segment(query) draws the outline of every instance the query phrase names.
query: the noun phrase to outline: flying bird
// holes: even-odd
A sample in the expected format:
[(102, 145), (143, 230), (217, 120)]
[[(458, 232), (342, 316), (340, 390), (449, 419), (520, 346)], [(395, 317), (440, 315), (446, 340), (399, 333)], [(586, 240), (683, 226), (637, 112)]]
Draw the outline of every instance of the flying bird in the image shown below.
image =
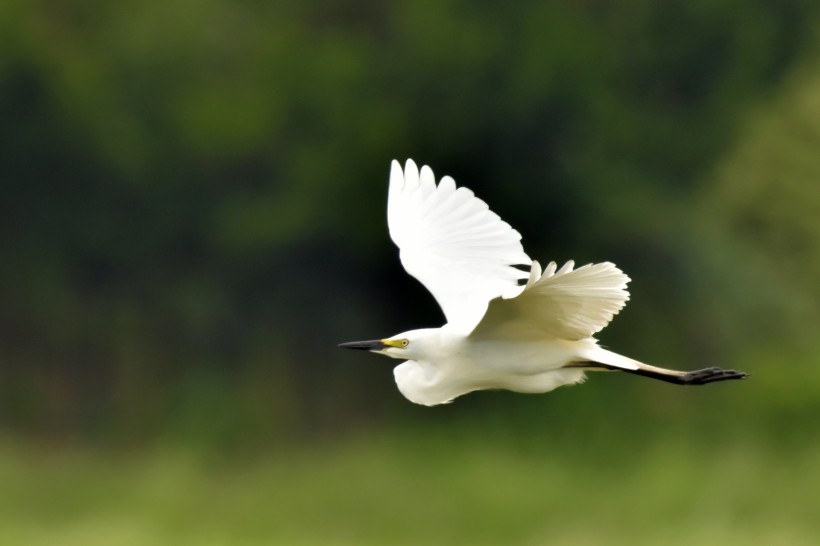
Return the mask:
[(383, 339), (342, 343), (340, 347), (365, 350), (405, 361), (394, 367), (395, 380), (401, 393), (412, 402), (429, 406), (447, 403), (469, 392), (487, 389), (503, 389), (524, 393), (545, 393), (561, 386), (581, 383), (587, 371), (620, 371), (681, 385), (696, 385), (747, 377), (744, 372), (711, 367), (692, 371), (679, 371), (649, 365), (602, 348), (594, 337), (622, 309), (629, 297), (627, 286), (630, 278), (611, 262), (589, 264), (576, 268), (571, 260), (559, 268), (553, 261), (544, 268), (524, 252), (519, 234), (467, 188), (457, 187), (453, 179), (446, 175), (437, 183), (432, 170), (408, 160), (403, 170), (397, 161), (392, 161), (387, 206), (389, 233), (399, 250), (402, 266), (428, 289), (442, 309), (447, 321), (443, 327), (411, 330)]

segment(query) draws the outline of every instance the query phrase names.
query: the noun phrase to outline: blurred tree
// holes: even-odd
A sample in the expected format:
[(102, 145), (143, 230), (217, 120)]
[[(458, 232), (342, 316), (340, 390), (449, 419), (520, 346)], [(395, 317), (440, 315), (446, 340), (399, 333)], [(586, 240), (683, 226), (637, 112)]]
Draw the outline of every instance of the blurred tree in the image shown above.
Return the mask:
[[(437, 321), (440, 313), (412, 280), (402, 275), (383, 224), (388, 160), (413, 156), (476, 190), (523, 233), (533, 256), (618, 261), (637, 279), (635, 309), (612, 333), (638, 347), (668, 346), (666, 356), (685, 349), (678, 328), (692, 319), (690, 263), (698, 263), (685, 227), (710, 169), (733, 138), (735, 119), (774, 89), (815, 28), (818, 5), (807, 0), (772, 3), (729, 0), (676, 2), (531, 2), (501, 9), (494, 3), (466, 1), (271, 3), (200, 0), (192, 2), (9, 1), (0, 6), (0, 159), (3, 197), (0, 203), (0, 419), (13, 430), (145, 437), (161, 429), (222, 437), (271, 436), (365, 420), (394, 399), (387, 369), (360, 368), (334, 353), (334, 341)], [(639, 332), (638, 321), (658, 315), (661, 303), (678, 315)]]
[[(710, 243), (707, 248), (714, 253), (706, 260), (712, 287), (706, 288), (707, 314), (717, 321), (736, 362), (758, 369), (764, 380), (754, 386), (755, 392), (745, 403), (757, 406), (774, 422), (812, 422), (820, 406), (816, 394), (820, 389), (820, 359), (817, 355), (816, 336), (820, 320), (820, 179), (820, 55), (814, 53), (796, 68), (773, 99), (757, 108), (743, 128), (734, 148), (719, 165), (715, 184), (701, 191), (701, 235)], [(720, 308), (718, 297), (733, 302), (730, 310)]]

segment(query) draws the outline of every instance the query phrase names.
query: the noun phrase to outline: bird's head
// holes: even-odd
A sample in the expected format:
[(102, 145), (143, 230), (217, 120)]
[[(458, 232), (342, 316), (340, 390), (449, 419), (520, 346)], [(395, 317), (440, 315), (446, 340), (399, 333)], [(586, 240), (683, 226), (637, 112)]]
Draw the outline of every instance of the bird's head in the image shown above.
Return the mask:
[(339, 344), (339, 347), (360, 350), (365, 350), (398, 359), (414, 359), (424, 354), (425, 348), (430, 345), (430, 341), (434, 336), (435, 329), (423, 329), (405, 332), (388, 338), (364, 341), (349, 342)]

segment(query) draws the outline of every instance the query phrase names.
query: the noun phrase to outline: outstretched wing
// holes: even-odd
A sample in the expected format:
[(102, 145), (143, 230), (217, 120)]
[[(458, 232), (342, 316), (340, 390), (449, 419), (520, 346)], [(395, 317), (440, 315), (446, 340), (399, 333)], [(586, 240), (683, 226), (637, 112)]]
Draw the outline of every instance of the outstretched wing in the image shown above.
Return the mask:
[(557, 271), (555, 262), (551, 262), (542, 275), (540, 265), (534, 261), (527, 285), (520, 294), (509, 299), (499, 299), (492, 301), (483, 319), (473, 333), (474, 337), (527, 340), (542, 339), (557, 339), (576, 340), (588, 338), (603, 329), (625, 304), (630, 297), (626, 288), (630, 278), (611, 263), (589, 264), (573, 270), (574, 262), (570, 261)]
[(388, 201), (388, 222), (391, 238), (399, 248), (401, 261), (406, 270), (429, 290), (442, 308), (449, 325), (461, 333), (469, 334), (485, 314), (489, 300), (521, 289), (517, 281), (528, 277), (527, 273), (511, 266), (518, 264), (529, 265), (531, 260), (523, 251), (520, 234), (489, 209), (487, 204), (465, 187), (457, 188), (453, 179), (445, 175), (437, 186), (432, 170), (425, 165), (420, 172), (413, 160), (408, 160), (403, 171), (397, 161), (392, 162)]

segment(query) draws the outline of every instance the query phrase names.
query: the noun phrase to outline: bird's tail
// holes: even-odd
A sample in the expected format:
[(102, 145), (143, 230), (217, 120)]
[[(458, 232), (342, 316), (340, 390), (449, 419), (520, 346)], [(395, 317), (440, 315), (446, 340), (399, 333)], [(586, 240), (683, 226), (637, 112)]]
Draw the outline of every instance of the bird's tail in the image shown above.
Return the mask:
[(712, 367), (690, 371), (681, 371), (652, 366), (607, 350), (595, 345), (584, 351), (579, 360), (571, 363), (565, 367), (580, 368), (592, 371), (597, 370), (620, 371), (681, 385), (700, 385), (717, 381), (733, 379), (744, 379), (748, 375), (744, 372), (716, 367)]

